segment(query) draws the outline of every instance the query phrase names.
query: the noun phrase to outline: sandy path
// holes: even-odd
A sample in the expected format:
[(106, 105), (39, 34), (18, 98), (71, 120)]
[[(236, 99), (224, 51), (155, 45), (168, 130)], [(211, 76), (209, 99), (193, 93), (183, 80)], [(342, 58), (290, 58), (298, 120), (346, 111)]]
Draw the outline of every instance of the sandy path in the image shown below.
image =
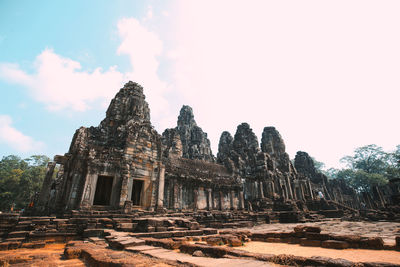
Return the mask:
[(322, 256), (332, 258), (340, 258), (355, 262), (384, 262), (400, 264), (400, 252), (396, 251), (380, 250), (354, 249), (342, 249), (344, 250), (329, 249), (317, 247), (306, 247), (298, 245), (279, 243), (270, 243), (264, 242), (252, 241), (247, 243), (242, 247), (238, 247), (235, 249), (241, 249), (250, 252), (270, 254), (289, 254), (297, 256), (309, 257), (314, 256)]
[[(82, 267), (86, 266), (82, 260), (78, 259), (72, 259), (68, 260), (62, 259), (63, 251), (64, 253), (65, 244), (47, 244), (44, 248), (36, 249), (32, 249), (22, 248), (14, 250), (0, 251), (0, 266), (2, 261), (11, 262), (19, 262), (19, 264), (15, 263), (11, 263), (10, 266), (12, 266), (15, 264), (19, 266), (55, 266)], [(7, 264), (3, 265), (7, 267)]]

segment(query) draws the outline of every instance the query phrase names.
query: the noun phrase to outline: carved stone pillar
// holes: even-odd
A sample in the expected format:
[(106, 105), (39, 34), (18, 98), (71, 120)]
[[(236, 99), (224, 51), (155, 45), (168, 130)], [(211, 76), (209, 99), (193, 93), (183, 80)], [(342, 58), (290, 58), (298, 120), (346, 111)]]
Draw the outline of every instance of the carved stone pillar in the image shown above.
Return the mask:
[(260, 198), (264, 198), (263, 186), (263, 182), (261, 181), (259, 181), (259, 194)]
[(224, 202), (223, 199), (223, 192), (221, 191), (219, 191), (219, 196), (220, 210), (224, 210), (223, 203)]
[(195, 189), (194, 192), (194, 211), (197, 211), (198, 207), (198, 189)]
[(312, 200), (316, 199), (315, 198), (312, 188), (310, 181), (307, 182), (309, 192)]
[(288, 192), (288, 197), (289, 199), (293, 199), (294, 198), (293, 196), (292, 187), (292, 183), (291, 183), (289, 175), (286, 175), (286, 180)]
[(157, 204), (157, 208), (159, 209), (163, 208), (164, 196), (164, 192), (165, 174), (165, 168), (164, 166), (160, 166), (158, 180), (158, 191)]
[(244, 194), (242, 190), (240, 190), (239, 195), (239, 209), (242, 210), (244, 209)]
[(175, 178), (174, 182), (173, 191), (173, 197), (174, 201), (173, 206), (175, 210), (178, 210), (179, 208), (179, 200), (178, 195), (180, 194), (179, 189), (178, 181)]
[(130, 175), (130, 168), (129, 164), (125, 164), (125, 168), (122, 171), (122, 181), (120, 197), (119, 206), (122, 207), (123, 207), (126, 200), (128, 200), (128, 186)]
[(212, 193), (211, 188), (209, 188), (206, 190), (207, 194), (207, 210), (212, 210), (213, 206), (212, 204), (213, 200), (212, 197)]
[(236, 206), (235, 208), (234, 201), (235, 192), (236, 191), (232, 190), (230, 192), (230, 202), (231, 208), (232, 210), (236, 210), (237, 208)]

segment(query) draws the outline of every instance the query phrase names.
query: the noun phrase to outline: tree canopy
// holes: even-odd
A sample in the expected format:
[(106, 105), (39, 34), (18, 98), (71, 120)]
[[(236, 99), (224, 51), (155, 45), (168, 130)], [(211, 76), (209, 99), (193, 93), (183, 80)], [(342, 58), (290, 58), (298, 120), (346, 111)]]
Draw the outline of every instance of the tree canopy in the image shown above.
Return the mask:
[(22, 159), (19, 157), (14, 155), (10, 155), (2, 158), (0, 162), (0, 210), (6, 211), (10, 209), (11, 205), (15, 205), (16, 210), (17, 209), (25, 208), (35, 193), (40, 191), (46, 171), (47, 165), (50, 159), (46, 156), (42, 155), (34, 155), (26, 159)]
[(328, 175), (334, 178), (343, 179), (347, 182), (348, 185), (360, 192), (363, 191), (370, 191), (373, 185), (383, 185), (387, 183), (389, 179), (396, 178), (400, 178), (400, 146), (399, 144), (394, 152), (386, 152), (379, 146), (372, 144), (355, 149), (353, 155), (343, 157), (340, 161), (346, 164), (346, 168), (340, 169), (334, 169), (332, 168), (327, 171)]

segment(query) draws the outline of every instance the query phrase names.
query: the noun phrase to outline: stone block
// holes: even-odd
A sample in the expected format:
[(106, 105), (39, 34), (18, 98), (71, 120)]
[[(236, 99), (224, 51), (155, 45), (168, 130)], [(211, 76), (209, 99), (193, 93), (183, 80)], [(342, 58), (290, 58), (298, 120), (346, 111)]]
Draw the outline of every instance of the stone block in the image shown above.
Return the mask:
[(305, 234), (305, 238), (312, 240), (319, 240), (323, 241), (328, 240), (330, 239), (330, 235), (328, 234), (323, 234), (312, 232), (306, 232)]
[(31, 221), (33, 222), (31, 223), (35, 224), (40, 225), (50, 224), (50, 219), (35, 219)]
[(157, 226), (156, 228), (156, 232), (163, 232), (167, 231), (167, 227), (163, 226)]
[(33, 242), (31, 243), (22, 243), (21, 248), (29, 248), (34, 249), (41, 248), (45, 247), (46, 243), (44, 242)]
[(66, 259), (73, 259), (80, 258), (81, 254), (82, 254), (82, 250), (81, 248), (71, 247), (66, 247), (64, 251), (64, 255)]
[(309, 226), (303, 225), (299, 225), (294, 228), (295, 233), (296, 232), (306, 232), (319, 233), (321, 232), (321, 228), (316, 226)]
[(155, 227), (151, 226), (150, 226), (148, 227), (147, 227), (146, 231), (149, 232), (155, 232)]
[(213, 246), (221, 245), (225, 244), (224, 243), (221, 237), (215, 236), (217, 237), (209, 237), (206, 239), (206, 243)]
[(70, 219), (69, 219), (68, 223), (71, 224), (87, 224), (88, 222), (88, 218), (72, 218)]
[(203, 233), (206, 235), (210, 235), (217, 234), (218, 232), (218, 230), (213, 228), (202, 228)]
[(8, 243), (6, 242), (1, 242), (0, 245), (0, 251), (3, 251), (8, 250)]
[(132, 231), (134, 228), (135, 224), (133, 223), (118, 223), (117, 225), (117, 229), (121, 231)]
[(303, 237), (300, 241), (300, 245), (303, 246), (320, 247), (321, 245), (321, 241), (319, 240), (311, 240), (304, 238)]
[(349, 243), (348, 243), (344, 241), (330, 240), (326, 240), (321, 243), (321, 246), (325, 248), (340, 249), (344, 249), (349, 248)]
[(227, 242), (228, 240), (227, 244), (232, 247), (238, 247), (243, 245), (241, 240), (235, 236), (233, 237), (228, 239)]
[(361, 248), (378, 249), (383, 249), (383, 247), (384, 243), (382, 238), (378, 237), (371, 237), (367, 238), (362, 238), (360, 242), (359, 241), (360, 247)]
[(98, 237), (103, 236), (104, 230), (102, 229), (85, 229), (83, 232), (83, 236), (86, 237)]
[(21, 246), (21, 242), (8, 242), (8, 250), (16, 249), (20, 247)]
[(165, 231), (167, 232), (155, 232), (150, 234), (149, 236), (155, 238), (170, 238), (174, 235), (173, 234), (172, 232)]
[(161, 247), (168, 249), (177, 249), (180, 247), (182, 243), (180, 242), (176, 242), (171, 239), (161, 239), (147, 238), (145, 241), (146, 245), (150, 245), (154, 246)]

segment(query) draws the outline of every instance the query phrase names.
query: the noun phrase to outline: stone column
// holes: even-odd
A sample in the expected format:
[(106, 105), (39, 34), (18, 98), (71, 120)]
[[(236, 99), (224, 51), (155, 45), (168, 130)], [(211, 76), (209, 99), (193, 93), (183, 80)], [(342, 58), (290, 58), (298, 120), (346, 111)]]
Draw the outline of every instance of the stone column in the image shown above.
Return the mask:
[(263, 186), (263, 182), (261, 181), (259, 181), (259, 192), (260, 198), (264, 198)]
[(121, 173), (122, 178), (122, 182), (120, 196), (119, 206), (122, 208), (123, 208), (125, 201), (128, 200), (128, 184), (130, 176), (130, 168), (129, 164), (125, 164), (125, 168), (122, 171), (122, 175)]
[(275, 185), (273, 181), (271, 181), (271, 190), (272, 198), (274, 196), (275, 192)]
[(239, 209), (242, 210), (244, 209), (244, 194), (242, 190), (240, 190), (239, 193)]
[(164, 192), (165, 174), (165, 167), (160, 164), (159, 168), (158, 185), (158, 191), (157, 204), (157, 208), (159, 209), (163, 208), (164, 198)]
[(300, 184), (300, 192), (301, 194), (300, 199), (304, 201), (306, 200), (303, 187), (303, 184)]
[(230, 192), (230, 202), (231, 208), (232, 210), (236, 210), (237, 208), (236, 206), (235, 208), (234, 201), (235, 192), (236, 191), (232, 190)]
[(178, 210), (179, 209), (179, 205), (178, 194), (180, 193), (179, 190), (178, 182), (175, 178), (174, 180), (173, 191), (173, 197), (174, 201), (173, 206), (175, 210)]
[(194, 211), (197, 211), (198, 209), (198, 189), (195, 189), (194, 192)]
[(310, 181), (307, 182), (308, 186), (308, 189), (310, 193), (311, 199), (314, 200), (315, 198), (312, 188), (311, 183)]
[(212, 210), (213, 205), (212, 204), (213, 199), (212, 198), (212, 193), (211, 188), (209, 188), (205, 191), (207, 191), (207, 210)]
[(219, 191), (219, 197), (220, 209), (221, 211), (224, 210), (223, 203), (223, 192), (221, 191)]
[(288, 197), (289, 199), (293, 199), (294, 198), (293, 196), (292, 187), (292, 183), (291, 183), (289, 175), (286, 175), (286, 180), (288, 192)]

